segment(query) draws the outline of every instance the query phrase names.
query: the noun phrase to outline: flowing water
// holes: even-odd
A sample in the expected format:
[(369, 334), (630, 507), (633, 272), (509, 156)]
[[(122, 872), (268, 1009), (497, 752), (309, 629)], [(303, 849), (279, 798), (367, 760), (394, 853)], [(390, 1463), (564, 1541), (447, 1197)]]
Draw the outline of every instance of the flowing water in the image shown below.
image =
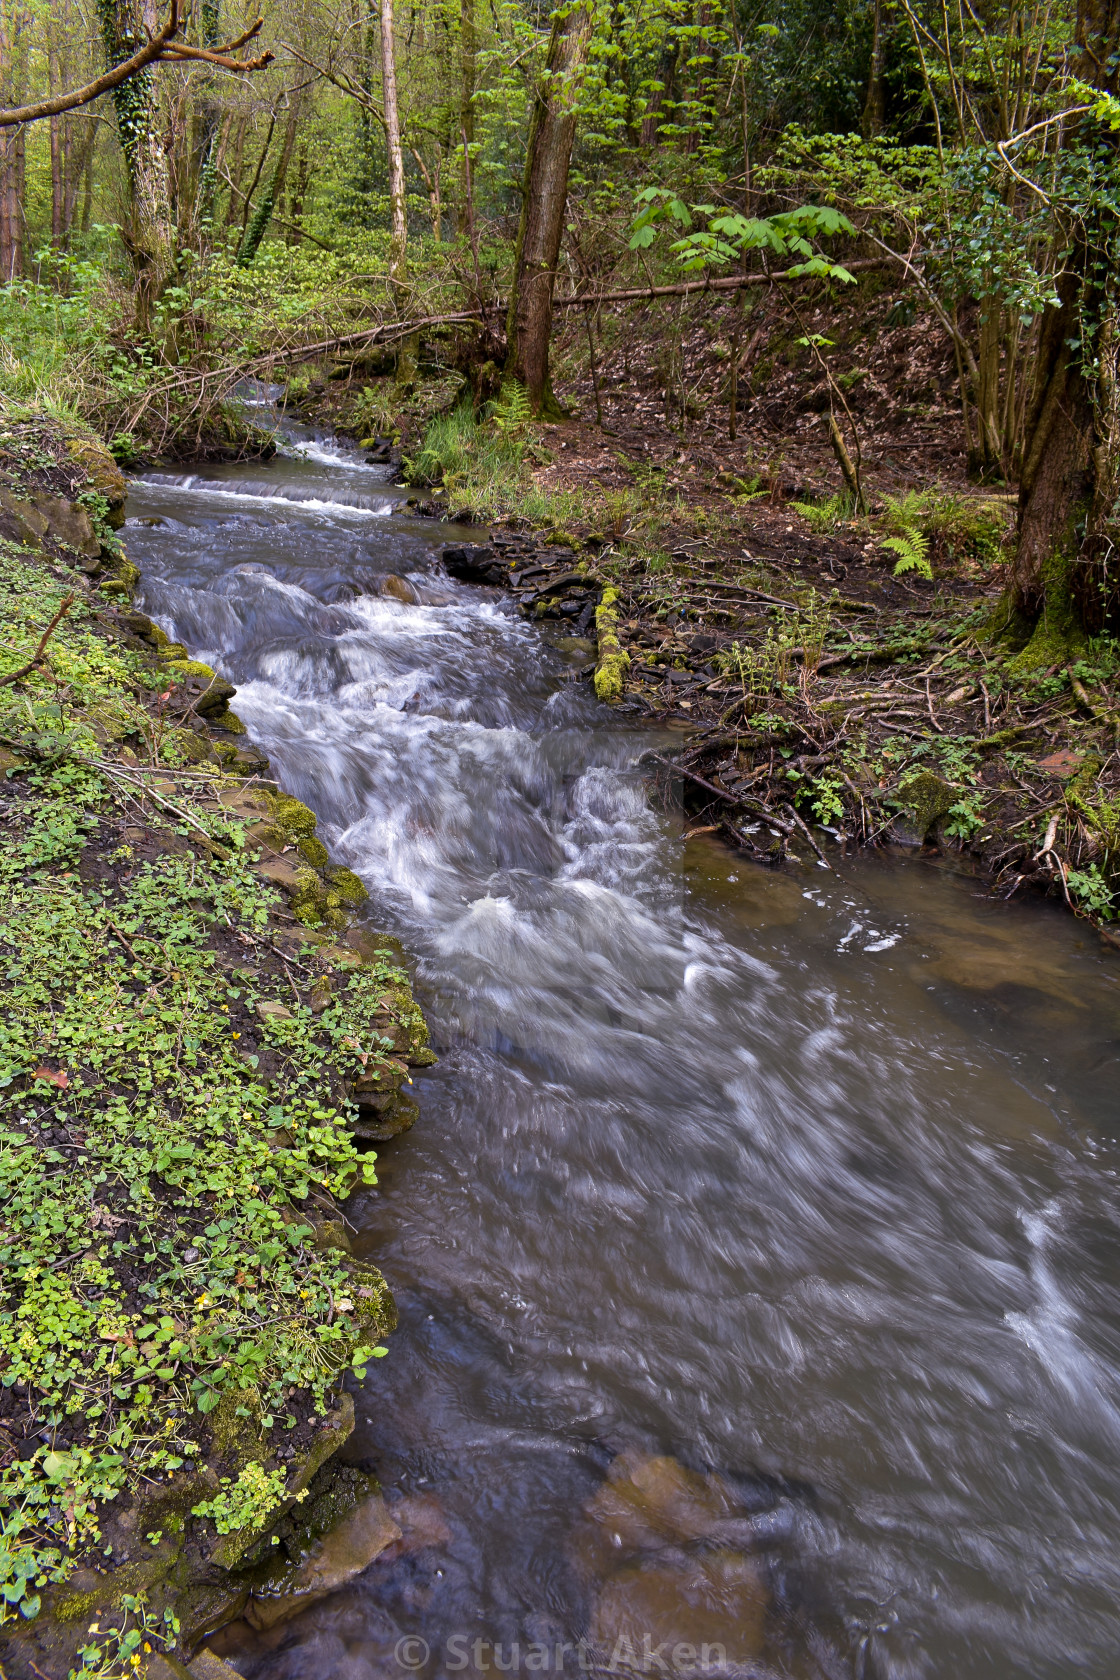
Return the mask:
[[(928, 862), (838, 860), (839, 870), (758, 871), (655, 808), (637, 759), (663, 736), (599, 706), (559, 649), (494, 592), (451, 582), (436, 558), (447, 531), (410, 516), (397, 491), (343, 443), (304, 436), (271, 463), (147, 475), (133, 489), (128, 550), (145, 574), (139, 605), (239, 687), (235, 706), (286, 787), (315, 808), (330, 848), (367, 882), (371, 921), (405, 941), (441, 1062), (416, 1080), (420, 1123), (381, 1152), (381, 1186), (347, 1205), (360, 1249), (384, 1269), (401, 1307), (401, 1327), (361, 1388), (352, 1454), (372, 1459), (407, 1538), (348, 1587), (268, 1636), (234, 1628), (221, 1648), (253, 1680), (554, 1669), (563, 1642), (633, 1633), (640, 1671), (659, 1674), (665, 1630), (731, 1644), (728, 1673), (906, 1679), (1113, 1676), (1120, 1670), (1120, 1205), (1117, 1113), (1120, 971), (1092, 934), (1046, 906), (992, 903), (976, 883)], [(734, 1514), (650, 1536), (619, 1533), (604, 1475), (669, 1454)], [(387, 574), (407, 578), (413, 601), (384, 593)]]

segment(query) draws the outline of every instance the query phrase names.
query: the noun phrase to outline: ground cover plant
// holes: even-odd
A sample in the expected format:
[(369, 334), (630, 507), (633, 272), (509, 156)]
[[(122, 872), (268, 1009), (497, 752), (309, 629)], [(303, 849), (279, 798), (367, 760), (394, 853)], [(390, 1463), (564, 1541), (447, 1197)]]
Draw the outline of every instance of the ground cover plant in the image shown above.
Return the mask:
[[(244, 814), (245, 787), (196, 753), (201, 739), (168, 720), (169, 669), (126, 634), (108, 635), (103, 600), (46, 558), (0, 543), (0, 768), (0, 965), (5, 981), (0, 1013), (0, 1627), (28, 1626), (66, 1602), (66, 1584), (77, 1562), (120, 1575), (134, 1602), (110, 1612), (103, 1629), (130, 1661), (129, 1626), (173, 1639), (172, 1616), (139, 1605), (137, 1587), (156, 1588), (177, 1557), (213, 1553), (216, 1534), (244, 1545), (289, 1505), (348, 1371), (363, 1372), (394, 1319), (381, 1277), (322, 1238), (352, 1188), (376, 1182), (372, 1155), (356, 1146), (354, 1080), (399, 1086), (405, 1069), (394, 1049), (417, 1052), (424, 1031), (394, 951), (375, 942), (363, 958), (339, 941), (347, 916), (327, 909), (333, 928), (304, 927), (253, 864), (261, 849)], [(138, 1532), (119, 1518), (130, 1508), (157, 1512)], [(44, 629), (62, 613), (37, 661)]]

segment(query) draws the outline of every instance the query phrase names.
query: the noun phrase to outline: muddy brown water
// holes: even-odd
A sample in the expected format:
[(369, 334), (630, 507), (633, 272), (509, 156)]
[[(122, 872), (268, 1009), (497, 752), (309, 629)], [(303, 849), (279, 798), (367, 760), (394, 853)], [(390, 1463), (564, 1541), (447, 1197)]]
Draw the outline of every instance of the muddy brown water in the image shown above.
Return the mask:
[(324, 836), (370, 887), (370, 919), (404, 939), (442, 1060), (416, 1081), (421, 1122), (381, 1154), (381, 1186), (347, 1205), (361, 1251), (377, 1258), (401, 1306), (401, 1328), (358, 1392), (354, 1454), (374, 1460), (406, 1539), (348, 1586), (269, 1635), (227, 1630), (220, 1647), (248, 1680), (313, 1680), (514, 1671), (706, 1672), (677, 1650), (708, 1643), (712, 1673), (917, 1679), (1115, 1677), (1120, 1663), (1120, 1086), (1120, 966), (1089, 932), (1048, 906), (993, 903), (976, 882), (931, 863), (881, 858), (764, 874), (652, 807), (637, 758), (666, 739), (597, 704), (564, 651), (491, 592), (450, 581), (435, 556), (448, 531), (409, 516), (398, 491), (343, 443), (302, 433), (271, 463), (144, 476), (132, 489), (128, 550), (145, 574), (139, 605), (238, 686), (237, 708), (286, 785), (319, 812)]

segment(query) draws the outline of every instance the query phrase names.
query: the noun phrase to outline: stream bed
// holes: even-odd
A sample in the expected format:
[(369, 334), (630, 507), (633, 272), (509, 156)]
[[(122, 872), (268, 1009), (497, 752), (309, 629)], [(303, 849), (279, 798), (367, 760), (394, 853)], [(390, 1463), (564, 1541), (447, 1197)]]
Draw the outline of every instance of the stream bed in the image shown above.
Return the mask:
[(441, 1062), (415, 1080), (420, 1122), (380, 1152), (381, 1185), (346, 1204), (356, 1249), (381, 1266), (401, 1307), (401, 1326), (359, 1390), (351, 1456), (374, 1463), (404, 1539), (346, 1588), (265, 1635), (238, 1624), (213, 1642), (248, 1680), (341, 1680), (545, 1670), (903, 1680), (1114, 1680), (1120, 1648), (1120, 965), (1091, 932), (1050, 905), (1001, 903), (943, 861), (871, 858), (765, 873), (655, 808), (638, 757), (680, 738), (599, 706), (560, 635), (526, 624), (500, 593), (451, 581), (437, 561), (450, 529), (410, 515), (399, 490), (347, 444), (295, 429), (273, 462), (145, 474), (131, 489), (127, 549), (144, 574), (137, 605), (239, 687), (234, 705), (285, 787), (316, 809), (327, 845), (370, 889), (369, 920), (404, 941)]

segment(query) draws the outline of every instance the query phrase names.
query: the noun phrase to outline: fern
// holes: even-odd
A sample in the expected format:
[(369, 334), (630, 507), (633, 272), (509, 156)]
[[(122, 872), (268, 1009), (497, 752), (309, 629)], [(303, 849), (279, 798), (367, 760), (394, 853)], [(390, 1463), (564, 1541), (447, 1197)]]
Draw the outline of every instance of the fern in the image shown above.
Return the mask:
[(900, 555), (892, 573), (896, 577), (911, 571), (916, 571), (927, 580), (932, 581), (933, 573), (929, 555), (929, 538), (912, 525), (903, 534), (884, 539), (883, 546)]
[(525, 387), (514, 380), (508, 380), (503, 383), (499, 397), (489, 404), (488, 417), (500, 434), (516, 434), (528, 429), (533, 417), (531, 405)]
[(806, 520), (814, 532), (828, 532), (851, 517), (852, 509), (851, 498), (845, 493), (841, 492), (833, 495), (821, 504), (792, 501), (787, 505)]

